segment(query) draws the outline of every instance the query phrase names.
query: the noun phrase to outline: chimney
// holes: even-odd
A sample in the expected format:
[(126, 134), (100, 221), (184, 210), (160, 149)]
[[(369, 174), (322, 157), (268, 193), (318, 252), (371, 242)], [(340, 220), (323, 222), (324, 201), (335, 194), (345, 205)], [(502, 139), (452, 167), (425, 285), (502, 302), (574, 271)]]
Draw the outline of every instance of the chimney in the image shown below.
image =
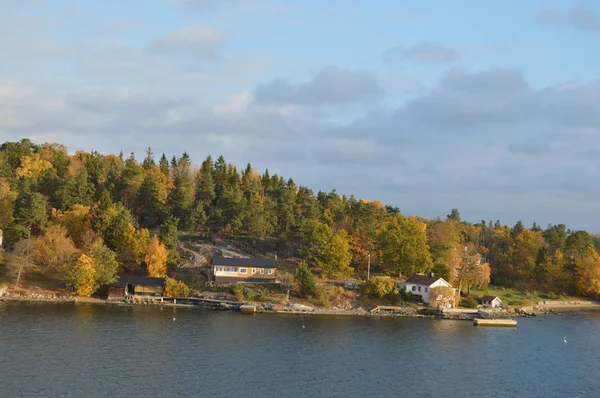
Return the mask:
[(431, 272), (430, 275), (431, 278), (432, 276), (432, 279), (435, 275), (435, 273)]

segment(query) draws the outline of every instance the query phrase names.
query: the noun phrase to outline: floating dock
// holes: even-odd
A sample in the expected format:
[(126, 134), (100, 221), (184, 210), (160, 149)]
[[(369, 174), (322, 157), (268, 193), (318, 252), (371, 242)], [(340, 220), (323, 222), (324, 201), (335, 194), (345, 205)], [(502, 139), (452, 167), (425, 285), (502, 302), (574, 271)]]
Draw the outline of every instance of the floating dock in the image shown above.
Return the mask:
[(516, 320), (508, 319), (481, 319), (477, 318), (473, 320), (473, 322), (475, 326), (487, 326), (510, 327), (515, 327), (517, 326), (517, 322)]

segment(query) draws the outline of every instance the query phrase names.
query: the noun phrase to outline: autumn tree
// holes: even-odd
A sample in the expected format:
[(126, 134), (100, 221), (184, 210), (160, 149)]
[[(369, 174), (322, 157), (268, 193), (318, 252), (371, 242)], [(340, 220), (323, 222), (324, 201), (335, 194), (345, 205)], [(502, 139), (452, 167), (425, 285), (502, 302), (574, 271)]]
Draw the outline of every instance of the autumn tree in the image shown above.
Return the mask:
[(95, 277), (96, 272), (93, 265), (93, 259), (85, 254), (81, 254), (73, 264), (66, 268), (65, 272), (63, 274), (62, 279), (68, 288), (70, 288), (76, 292), (79, 296), (89, 296), (95, 292), (98, 286)]
[(596, 255), (590, 255), (578, 261), (576, 275), (578, 292), (583, 295), (596, 298), (596, 297), (600, 296), (600, 258)]
[(190, 290), (188, 286), (183, 282), (166, 276), (165, 280), (165, 284), (164, 293), (165, 297), (186, 297), (190, 295)]
[(13, 249), (8, 257), (8, 265), (9, 273), (16, 276), (15, 288), (19, 285), (22, 275), (33, 266), (33, 262), (31, 261), (32, 247), (32, 240), (30, 234), (25, 238), (21, 239), (15, 243)]
[(42, 267), (42, 274), (48, 269), (59, 270), (69, 265), (76, 258), (78, 251), (71, 238), (68, 237), (66, 228), (61, 225), (55, 225), (48, 228), (45, 233), (36, 239), (33, 245), (33, 260)]
[(159, 240), (157, 236), (153, 236), (150, 241), (146, 250), (145, 261), (147, 266), (148, 276), (153, 277), (163, 277), (166, 275), (167, 267), (168, 251), (165, 247)]
[(444, 286), (439, 286), (430, 289), (429, 294), (429, 307), (436, 309), (440, 309), (453, 307), (456, 305), (456, 301), (460, 294), (456, 292), (453, 288)]
[(118, 239), (116, 252), (118, 261), (129, 271), (133, 271), (137, 270), (145, 259), (147, 246), (149, 239), (149, 231), (145, 229), (138, 230), (130, 223), (125, 226), (122, 236)]

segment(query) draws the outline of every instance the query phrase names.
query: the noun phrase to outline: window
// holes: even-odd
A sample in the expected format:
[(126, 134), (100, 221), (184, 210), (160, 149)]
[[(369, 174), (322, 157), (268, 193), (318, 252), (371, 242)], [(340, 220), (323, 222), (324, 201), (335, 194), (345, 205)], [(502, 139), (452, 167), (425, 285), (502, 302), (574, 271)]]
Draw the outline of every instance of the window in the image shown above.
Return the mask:
[(416, 286), (412, 286), (412, 291), (416, 291)]
[(245, 268), (240, 268), (239, 271), (240, 274), (247, 274), (247, 269)]
[(426, 286), (424, 289), (425, 292), (428, 292), (428, 288)]
[(419, 293), (421, 290), (421, 286), (419, 286), (418, 289)]
[(252, 274), (256, 274), (256, 268), (252, 268)]
[(268, 272), (268, 274), (272, 274), (273, 273), (273, 269), (269, 269)]
[(264, 274), (264, 270), (262, 267), (260, 270), (260, 274)]

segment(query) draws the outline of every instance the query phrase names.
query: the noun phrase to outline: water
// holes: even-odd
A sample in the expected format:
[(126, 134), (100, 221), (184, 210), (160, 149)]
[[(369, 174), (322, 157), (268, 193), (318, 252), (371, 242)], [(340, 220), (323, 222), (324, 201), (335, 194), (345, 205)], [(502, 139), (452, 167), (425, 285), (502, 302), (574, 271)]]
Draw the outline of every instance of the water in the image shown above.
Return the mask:
[(600, 312), (566, 313), (554, 316), (520, 319), (516, 329), (474, 327), (470, 322), (403, 318), (323, 317), (260, 314), (252, 315), (191, 308), (125, 307), (100, 305), (0, 303), (0, 397), (7, 397), (285, 397), (482, 397), (525, 397), (600, 396)]

